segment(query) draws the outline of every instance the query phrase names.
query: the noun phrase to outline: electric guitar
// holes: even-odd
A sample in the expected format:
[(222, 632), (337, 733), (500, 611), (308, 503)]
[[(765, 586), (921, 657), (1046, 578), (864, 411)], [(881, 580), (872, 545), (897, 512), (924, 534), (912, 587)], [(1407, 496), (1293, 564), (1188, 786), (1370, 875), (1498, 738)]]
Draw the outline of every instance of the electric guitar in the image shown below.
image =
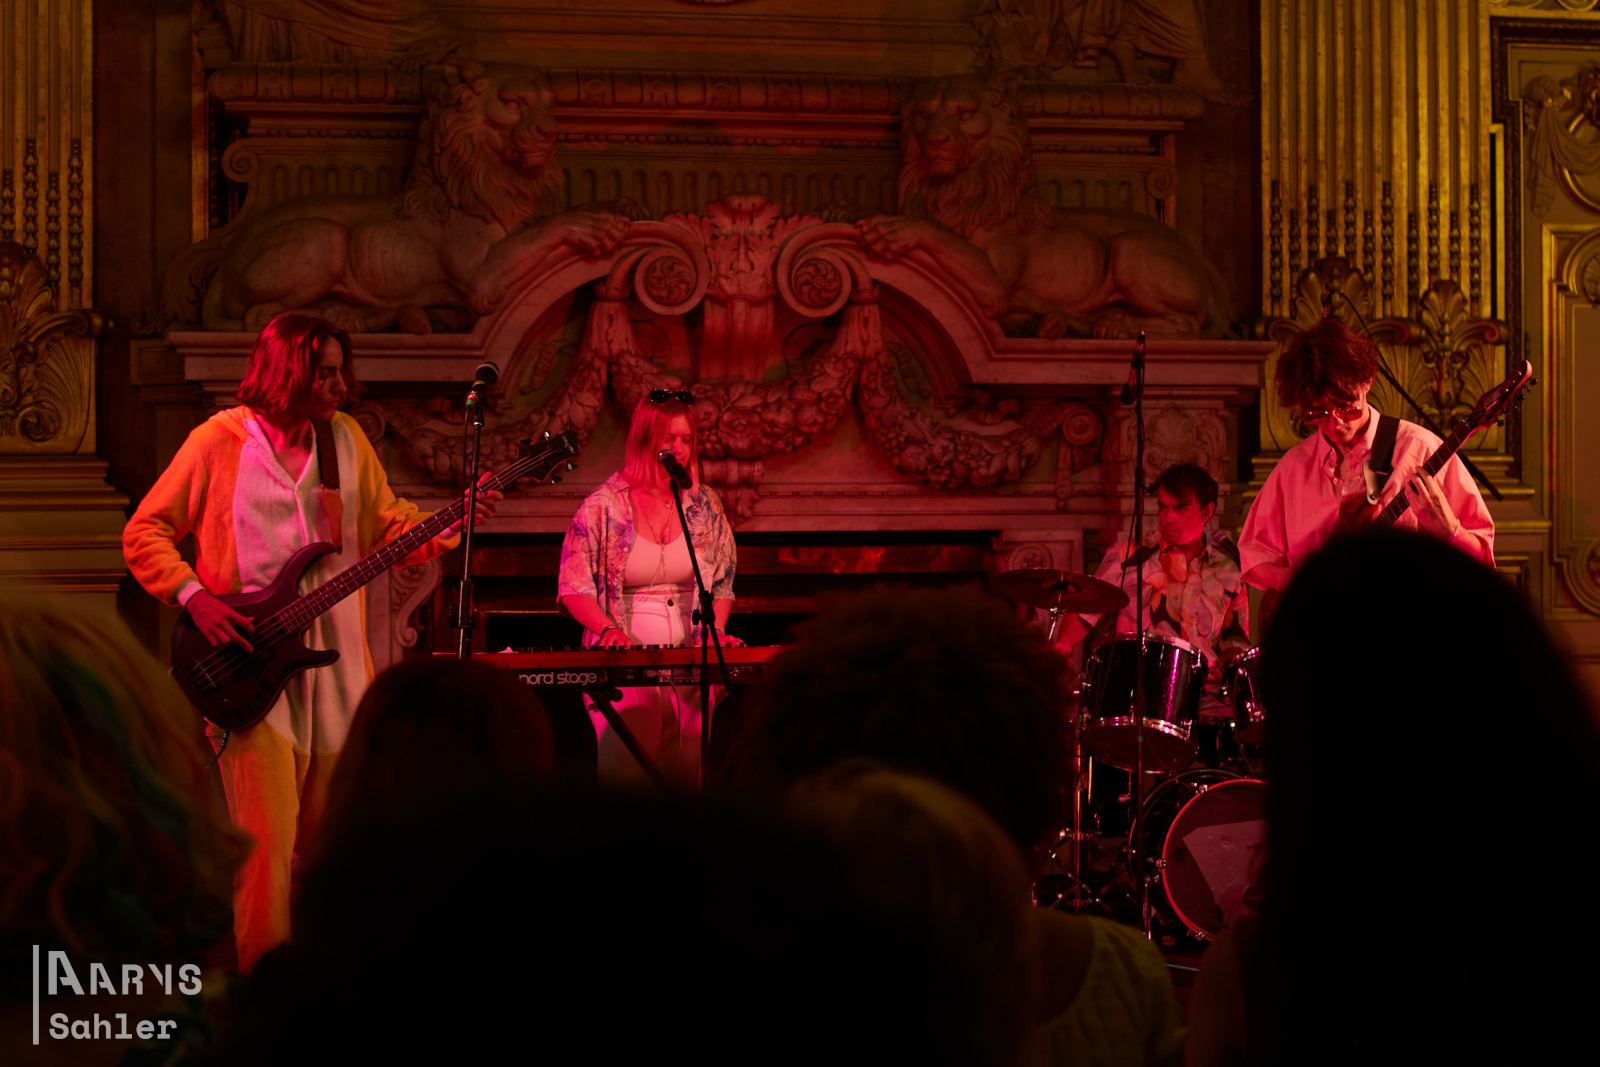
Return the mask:
[[(380, 546), (324, 584), (302, 596), (295, 593), (301, 575), (313, 562), (334, 551), (334, 544), (315, 541), (294, 553), (268, 588), (253, 592), (218, 596), (219, 601), (250, 619), (255, 630), (248, 636), (255, 651), (248, 653), (234, 643), (214, 647), (184, 612), (172, 633), (170, 673), (205, 719), (226, 731), (242, 730), (258, 722), (269, 711), (291, 678), (302, 670), (329, 665), (340, 656), (337, 650), (310, 650), (299, 639), (314, 620), (464, 517), (466, 504), (464, 495), (396, 538)], [(543, 483), (564, 460), (579, 451), (575, 436), (568, 430), (553, 438), (547, 431), (539, 446), (524, 440), (517, 460), (480, 483), (480, 489), (506, 490), (523, 478)]]
[[(1524, 360), (1519, 367), (1500, 384), (1482, 395), (1470, 413), (1461, 420), (1420, 469), (1434, 476), (1452, 458), (1475, 432), (1501, 421), (1509, 409), (1518, 402), (1533, 383), (1531, 362)], [(1411, 505), (1403, 486), (1381, 511), (1357, 496), (1359, 506), (1341, 513), (1335, 533), (1343, 533), (1367, 524), (1392, 525)]]

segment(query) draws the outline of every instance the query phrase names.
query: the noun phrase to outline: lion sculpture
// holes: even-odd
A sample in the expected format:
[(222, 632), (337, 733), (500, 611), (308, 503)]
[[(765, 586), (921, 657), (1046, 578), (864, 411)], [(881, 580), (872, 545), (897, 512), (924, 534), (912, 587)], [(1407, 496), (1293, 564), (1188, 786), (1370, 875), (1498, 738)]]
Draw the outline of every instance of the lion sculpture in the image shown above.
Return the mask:
[(1070, 335), (1128, 339), (1142, 330), (1152, 337), (1187, 338), (1219, 334), (1225, 326), (1225, 287), (1219, 275), (1176, 231), (1141, 213), (1099, 209), (1051, 209), (1038, 192), (1026, 123), (1007, 79), (962, 75), (920, 82), (902, 112), (902, 167), (898, 183), (902, 216), (874, 216), (858, 223), (864, 244), (876, 255), (894, 259), (921, 250), (971, 289), (984, 311), (1013, 330), (1033, 318), (1036, 336), (1055, 338)]
[[(396, 324), (412, 333), (431, 333), (430, 310), (465, 308), (480, 316), (494, 310), (506, 293), (563, 244), (591, 258), (609, 253), (623, 237), (629, 219), (609, 211), (580, 209), (558, 213), (562, 175), (554, 160), (555, 124), (550, 85), (536, 69), (464, 63), (450, 66), (430, 91), (414, 165), (405, 187), (397, 196), (317, 195), (284, 201), (249, 219), (228, 244), (203, 298), (202, 318), (209, 329), (256, 331), (279, 311), (302, 310), (323, 316), (350, 332), (373, 332)], [(441, 313), (459, 320), (459, 311)]]

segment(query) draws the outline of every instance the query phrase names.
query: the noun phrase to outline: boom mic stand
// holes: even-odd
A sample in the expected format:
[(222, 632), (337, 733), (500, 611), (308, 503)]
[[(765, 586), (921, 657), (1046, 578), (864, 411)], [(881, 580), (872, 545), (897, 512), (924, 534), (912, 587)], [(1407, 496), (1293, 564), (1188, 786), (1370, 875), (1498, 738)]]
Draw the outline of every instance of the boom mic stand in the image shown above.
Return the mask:
[(466, 420), (464, 424), (463, 448), (464, 456), (470, 451), (470, 463), (468, 469), (467, 505), (462, 528), (462, 576), (459, 589), (457, 619), (459, 631), (458, 660), (469, 661), (472, 654), (472, 634), (476, 627), (472, 612), (473, 584), (471, 574), (472, 547), (475, 527), (475, 516), (481, 455), (481, 435), (484, 424), (481, 391), (497, 381), (498, 369), (491, 361), (477, 367), (466, 401)]
[[(1144, 775), (1146, 688), (1143, 667), (1146, 640), (1143, 613), (1143, 560), (1136, 563), (1135, 626), (1136, 635), (1133, 704), (1136, 746), (1133, 825), (1135, 881), (1140, 905), (1142, 930), (1148, 939), (1153, 934), (1149, 884), (1145, 868), (1144, 795)], [(1145, 454), (1145, 424), (1143, 410), (1145, 383), (1145, 332), (1141, 330), (1133, 360), (1136, 445), (1134, 479), (1134, 507), (1132, 523), (1132, 551), (1136, 556), (1143, 545), (1143, 519), (1146, 489)]]
[(728, 685), (729, 679), (723, 648), (716, 630), (713, 599), (703, 580), (691, 537), (682, 500), (682, 489), (669, 472), (668, 480), (679, 518), (697, 589), (698, 604), (691, 618), (700, 626), (701, 665), (699, 675), (700, 686), (701, 730), (700, 776), (703, 789), (710, 752), (712, 713), (710, 698), (709, 648), (714, 647), (724, 687)]

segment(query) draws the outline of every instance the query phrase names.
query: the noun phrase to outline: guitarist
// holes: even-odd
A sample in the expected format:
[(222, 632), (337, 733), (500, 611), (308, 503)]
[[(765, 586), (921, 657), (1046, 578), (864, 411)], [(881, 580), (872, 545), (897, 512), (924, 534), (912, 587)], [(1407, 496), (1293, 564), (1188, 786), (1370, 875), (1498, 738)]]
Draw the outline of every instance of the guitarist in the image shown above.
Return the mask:
[(1423, 426), (1381, 415), (1366, 401), (1380, 363), (1376, 345), (1330, 314), (1297, 338), (1280, 356), (1275, 382), (1280, 403), (1317, 431), (1288, 450), (1268, 477), (1245, 522), (1239, 545), (1245, 582), (1268, 593), (1261, 623), (1299, 565), (1338, 531), (1356, 527), (1403, 491), (1409, 505), (1394, 525), (1424, 532), (1454, 545), (1493, 568), (1494, 522), (1460, 458), (1452, 456), (1436, 477), (1420, 469), (1442, 442)]
[[(310, 315), (283, 313), (262, 328), (238, 392), (239, 406), (223, 410), (195, 429), (138, 507), (123, 534), (125, 560), (141, 586), (167, 604), (185, 606), (198, 629), (217, 647), (232, 641), (249, 651), (252, 623), (213, 595), (260, 590), (269, 586), (292, 554), (309, 543), (326, 540), (342, 547), (306, 571), (307, 588), (321, 584), (365, 554), (429, 517), (391, 491), (377, 455), (354, 419), (338, 410), (360, 389), (350, 363), (349, 335)], [(233, 735), (218, 763), (233, 823), (256, 837), (257, 846), (235, 879), (235, 930), (240, 970), (248, 974), (261, 954), (288, 939), (291, 856), (303, 850), (322, 810), (327, 785), (356, 707), (373, 675), (361, 597), (350, 596), (314, 621), (304, 639), (308, 647), (341, 651), (333, 664), (296, 675), (263, 721)], [(456, 545), (453, 531), (428, 543), (408, 563), (436, 557)], [(478, 523), (492, 516), (503, 494), (487, 490), (478, 494)], [(182, 560), (177, 544), (194, 533), (194, 567)], [(221, 730), (207, 727), (217, 745)]]

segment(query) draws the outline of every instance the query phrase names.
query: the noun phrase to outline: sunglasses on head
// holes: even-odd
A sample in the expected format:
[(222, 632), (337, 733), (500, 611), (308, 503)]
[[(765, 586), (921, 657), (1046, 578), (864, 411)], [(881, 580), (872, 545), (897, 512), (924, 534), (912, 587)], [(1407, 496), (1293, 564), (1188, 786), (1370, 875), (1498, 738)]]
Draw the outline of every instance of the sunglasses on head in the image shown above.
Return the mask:
[(657, 389), (650, 391), (647, 395), (647, 400), (656, 404), (664, 404), (670, 401), (675, 400), (687, 404), (693, 404), (695, 399), (692, 393), (686, 390), (673, 390)]

